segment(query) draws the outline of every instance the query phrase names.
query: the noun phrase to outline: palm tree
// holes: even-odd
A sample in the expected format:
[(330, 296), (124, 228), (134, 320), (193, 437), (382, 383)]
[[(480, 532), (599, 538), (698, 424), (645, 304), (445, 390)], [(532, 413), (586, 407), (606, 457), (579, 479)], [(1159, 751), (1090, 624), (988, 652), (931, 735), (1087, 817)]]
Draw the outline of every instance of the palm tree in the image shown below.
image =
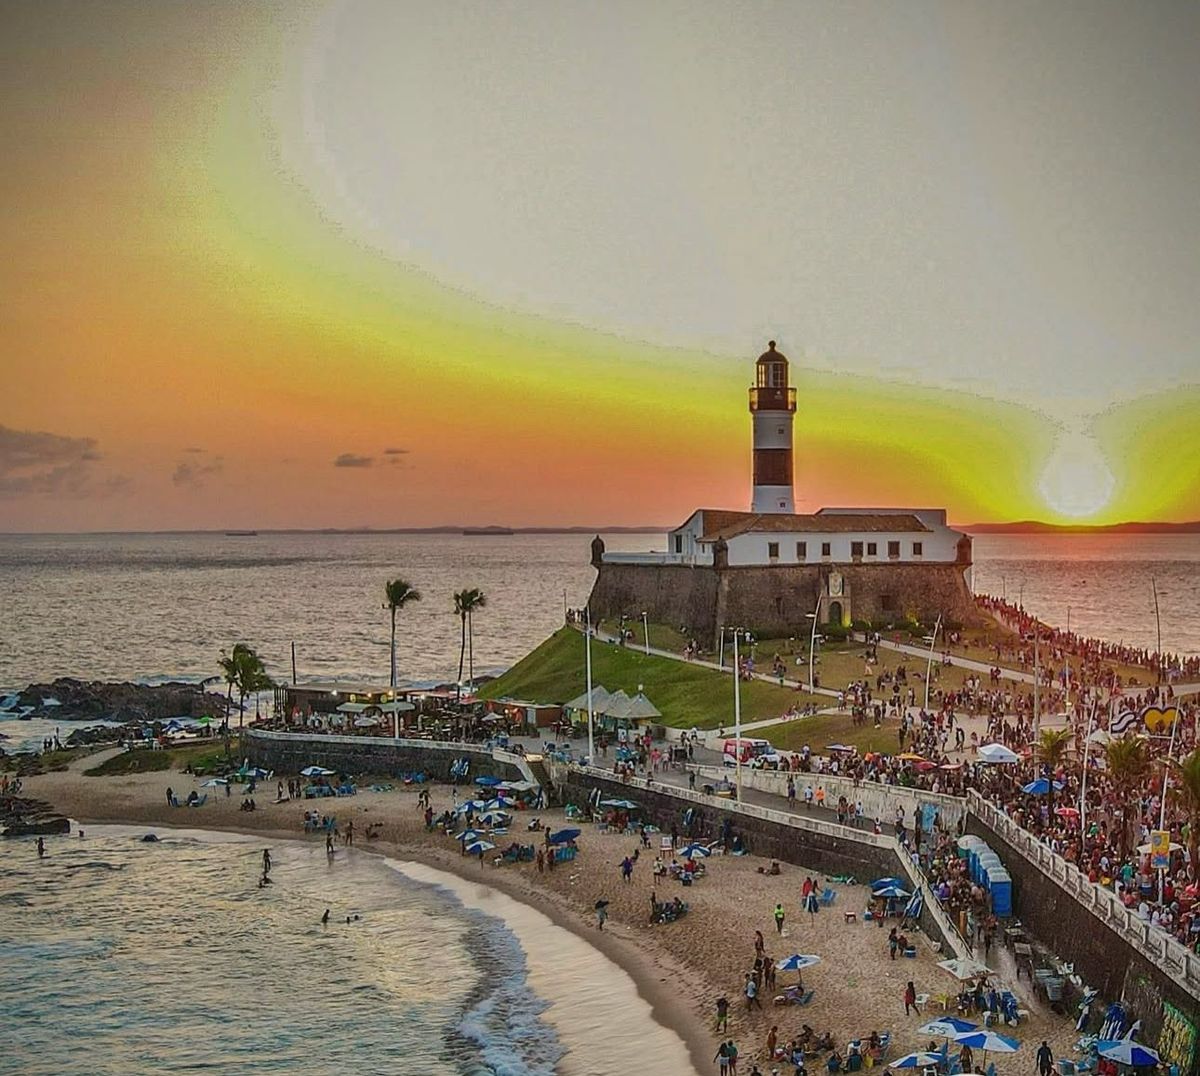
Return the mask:
[(477, 588), (469, 588), (455, 593), (453, 597), (455, 613), (459, 616), (461, 624), (460, 658), (457, 691), (457, 698), (461, 701), (461, 689), (469, 635), (471, 642), (471, 660), (470, 675), (473, 683), (473, 645), (472, 616), (473, 610), (486, 606), (486, 595)]
[(1074, 734), (1068, 729), (1055, 730), (1043, 728), (1034, 747), (1036, 758), (1050, 770), (1048, 782), (1048, 804), (1052, 812), (1054, 805), (1054, 775), (1064, 758)]
[(1200, 749), (1196, 749), (1182, 759), (1171, 762), (1172, 778), (1172, 793), (1188, 813), (1188, 851), (1193, 879), (1200, 878)]
[(396, 614), (409, 603), (421, 600), (421, 594), (406, 580), (398, 578), (390, 580), (385, 584), (386, 608), (390, 609), (391, 625), (391, 657), (390, 686), (394, 689), (397, 685), (396, 642)]
[(222, 671), (222, 677), (227, 684), (226, 726), (228, 726), (228, 717), (232, 707), (232, 693), (239, 679), (239, 670), (250, 648), (245, 643), (236, 643), (228, 654), (222, 650), (219, 660), (219, 665)]
[[(1123, 802), (1127, 805), (1148, 768), (1144, 741), (1136, 737), (1130, 738), (1113, 740), (1106, 746), (1106, 760), (1108, 772)], [(1131, 844), (1130, 835), (1134, 814), (1126, 805), (1123, 809), (1123, 822), (1120, 834), (1120, 852), (1122, 856), (1126, 855)]]

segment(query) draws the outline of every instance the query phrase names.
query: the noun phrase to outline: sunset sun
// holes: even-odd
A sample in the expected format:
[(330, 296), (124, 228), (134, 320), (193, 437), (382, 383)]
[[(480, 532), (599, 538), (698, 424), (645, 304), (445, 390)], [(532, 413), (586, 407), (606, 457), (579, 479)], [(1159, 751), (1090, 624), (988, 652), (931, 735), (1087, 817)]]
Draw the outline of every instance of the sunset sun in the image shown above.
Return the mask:
[(1093, 516), (1109, 505), (1115, 487), (1115, 479), (1098, 446), (1090, 437), (1074, 432), (1063, 434), (1056, 443), (1039, 480), (1039, 489), (1048, 507), (1063, 516), (1078, 520)]

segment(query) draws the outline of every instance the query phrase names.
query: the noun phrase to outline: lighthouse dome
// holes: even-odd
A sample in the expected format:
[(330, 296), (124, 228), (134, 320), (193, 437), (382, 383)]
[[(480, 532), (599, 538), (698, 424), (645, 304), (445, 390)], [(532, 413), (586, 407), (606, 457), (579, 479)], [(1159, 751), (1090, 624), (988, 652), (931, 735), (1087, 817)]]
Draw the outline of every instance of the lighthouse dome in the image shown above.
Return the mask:
[(756, 364), (756, 385), (760, 388), (782, 389), (788, 387), (788, 360), (782, 353), (776, 350), (776, 344), (773, 340), (768, 342), (768, 350), (759, 357)]

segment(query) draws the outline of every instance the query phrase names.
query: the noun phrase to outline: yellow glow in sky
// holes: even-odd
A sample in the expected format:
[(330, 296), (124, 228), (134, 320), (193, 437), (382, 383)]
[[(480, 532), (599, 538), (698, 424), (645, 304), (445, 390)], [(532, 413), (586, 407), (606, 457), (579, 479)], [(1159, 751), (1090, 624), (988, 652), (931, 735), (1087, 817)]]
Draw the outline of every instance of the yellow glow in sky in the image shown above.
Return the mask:
[[(745, 389), (768, 336), (790, 356), (801, 403), (796, 421), (797, 505), (945, 505), (958, 523), (1024, 518), (1081, 522), (1200, 518), (1196, 214), (1188, 212), (1200, 156), (1178, 93), (1161, 102), (1147, 69), (1198, 79), (1172, 44), (1188, 35), (1126, 11), (1074, 22), (1055, 9), (1032, 21), (932, 4), (933, 34), (893, 15), (803, 5), (710, 18), (699, 9), (476, 7), (320, 2), (278, 6), (9, 5), (1, 9), (0, 232), (5, 315), (0, 321), (0, 505), (6, 529), (608, 524), (677, 524), (695, 507), (748, 504), (750, 428)], [(1125, 71), (1121, 98), (1068, 48), (1051, 64), (1052, 45), (1084, 36), (1106, 72)], [(1020, 85), (995, 56), (1025, 64)]]

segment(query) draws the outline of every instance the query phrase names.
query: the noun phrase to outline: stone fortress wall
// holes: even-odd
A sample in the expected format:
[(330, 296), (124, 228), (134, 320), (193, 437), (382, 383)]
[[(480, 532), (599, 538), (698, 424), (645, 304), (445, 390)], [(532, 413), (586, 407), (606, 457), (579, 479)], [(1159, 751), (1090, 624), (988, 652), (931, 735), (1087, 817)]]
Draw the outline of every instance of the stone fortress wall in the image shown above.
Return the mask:
[[(966, 566), (954, 563), (823, 564), (715, 567), (671, 563), (649, 564), (605, 562), (601, 557), (595, 565), (598, 573), (589, 601), (593, 621), (616, 619), (624, 614), (636, 618), (646, 611), (653, 622), (686, 627), (706, 644), (714, 638), (719, 626), (743, 626), (763, 636), (784, 636), (804, 630), (832, 571), (840, 574), (844, 582), (846, 618), (882, 623), (911, 614), (932, 621), (939, 613), (949, 623), (972, 624), (981, 620), (965, 578)], [(825, 598), (822, 608), (826, 612), (832, 599)]]

